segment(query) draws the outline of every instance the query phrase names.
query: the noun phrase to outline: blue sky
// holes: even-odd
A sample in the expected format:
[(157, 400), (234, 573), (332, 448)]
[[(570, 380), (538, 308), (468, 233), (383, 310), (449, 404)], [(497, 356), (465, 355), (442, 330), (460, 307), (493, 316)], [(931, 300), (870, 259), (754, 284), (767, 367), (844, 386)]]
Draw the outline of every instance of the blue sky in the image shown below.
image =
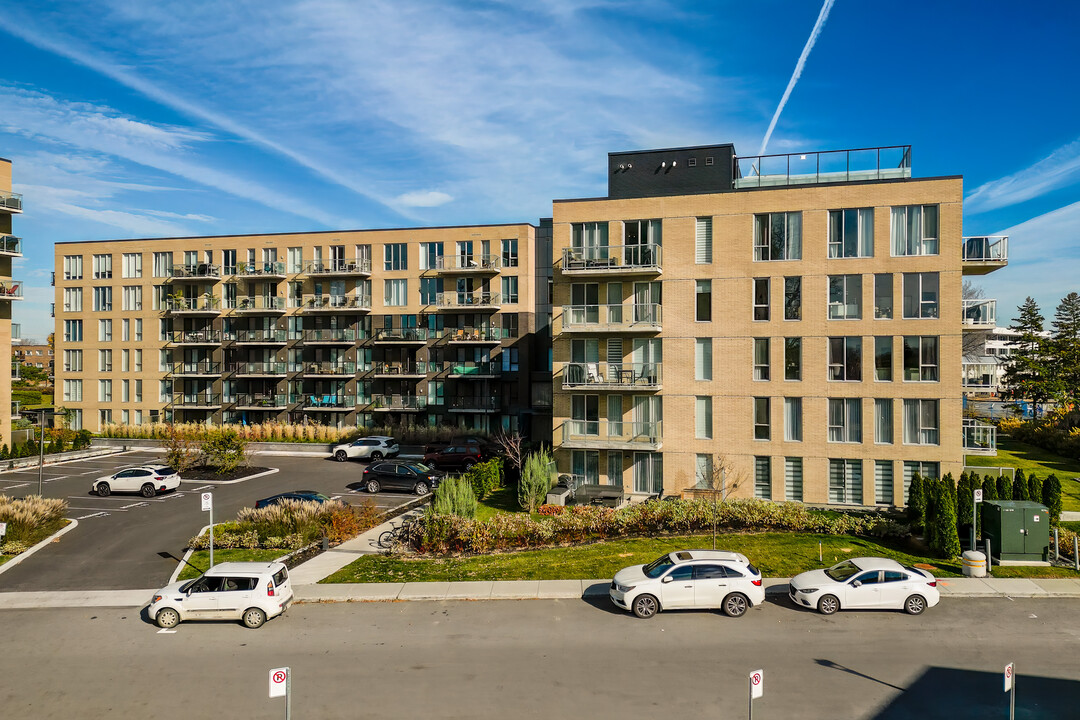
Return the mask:
[[(452, 3), (405, 0), (183, 0), (39, 0), (9, 5), (0, 16), (0, 156), (14, 160), (15, 190), (24, 193), (25, 212), (14, 221), (27, 250), (15, 273), (27, 282), (27, 300), (15, 309), (25, 337), (47, 334), (53, 241), (530, 221), (551, 214), (551, 199), (604, 195), (607, 151), (730, 142), (744, 155), (755, 155), (821, 8), (819, 2), (694, 2), (586, 0)], [(1080, 3), (1037, 4), (1022, 12), (1006, 2), (862, 2), (836, 0), (771, 138), (769, 153), (912, 144), (914, 176), (965, 175), (965, 234), (1010, 234), (1010, 266), (979, 281), (1006, 321), (1027, 294), (1035, 296), (1049, 319), (1060, 297), (1080, 286), (1080, 95), (1073, 86), (1080, 63)]]

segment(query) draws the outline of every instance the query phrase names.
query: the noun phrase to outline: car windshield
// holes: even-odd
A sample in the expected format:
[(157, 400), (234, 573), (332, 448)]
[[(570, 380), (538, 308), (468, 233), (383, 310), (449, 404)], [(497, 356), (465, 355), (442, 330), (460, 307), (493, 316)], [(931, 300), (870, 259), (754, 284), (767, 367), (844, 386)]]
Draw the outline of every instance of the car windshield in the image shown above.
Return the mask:
[(837, 564), (825, 570), (825, 573), (832, 579), (838, 582), (844, 582), (860, 571), (859, 567), (849, 560)]
[(412, 468), (415, 472), (431, 472), (432, 468), (422, 463), (419, 462), (409, 463), (408, 467)]
[(665, 572), (674, 564), (668, 555), (664, 555), (643, 568), (644, 574), (650, 578), (657, 578)]

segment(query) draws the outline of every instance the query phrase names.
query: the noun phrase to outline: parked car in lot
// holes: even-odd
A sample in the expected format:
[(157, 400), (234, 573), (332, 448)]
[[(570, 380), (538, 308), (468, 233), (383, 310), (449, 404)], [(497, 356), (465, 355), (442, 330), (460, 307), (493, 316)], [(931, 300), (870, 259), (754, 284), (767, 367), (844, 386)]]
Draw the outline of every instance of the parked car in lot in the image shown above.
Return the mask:
[(421, 495), (425, 495), (434, 490), (445, 476), (443, 472), (434, 469), (421, 462), (413, 461), (383, 461), (377, 463), (373, 463), (364, 469), (362, 483), (365, 489), (370, 493), (377, 493), (383, 490), (400, 490)]
[(360, 438), (349, 443), (336, 445), (332, 451), (333, 457), (340, 462), (344, 462), (349, 459), (367, 459), (376, 460), (397, 456), (400, 451), (399, 445), (393, 437), (385, 436), (370, 436)]
[(279, 562), (225, 562), (214, 566), (198, 579), (170, 584), (156, 592), (148, 609), (148, 615), (161, 628), (172, 628), (182, 621), (232, 619), (241, 621), (248, 628), (258, 628), (268, 619), (283, 613), (292, 602), (293, 595), (286, 566)]
[(680, 550), (662, 556), (648, 565), (637, 565), (625, 568), (616, 573), (610, 586), (609, 595), (613, 603), (621, 609), (632, 611), (638, 618), (649, 618), (661, 610), (717, 608), (732, 617), (742, 616), (748, 608), (763, 603), (765, 596), (761, 574), (744, 555), (732, 552), (711, 550)]
[(501, 454), (501, 449), (499, 445), (484, 437), (469, 435), (453, 436), (448, 442), (436, 442), (427, 444), (424, 450), (425, 454), (437, 452), (451, 446), (460, 446), (462, 445), (479, 447), (484, 459)]
[(816, 609), (823, 614), (830, 615), (841, 609), (902, 609), (913, 615), (921, 614), (926, 608), (935, 606), (940, 598), (934, 575), (924, 570), (905, 566), (892, 559), (869, 557), (862, 557), (843, 561), (827, 569), (805, 572), (794, 577), (789, 584), (789, 597), (798, 606)]
[(424, 458), (424, 463), (434, 467), (457, 470), (468, 470), (476, 464), (484, 461), (485, 454), (479, 445), (471, 444), (452, 444), (441, 449), (425, 453)]
[(149, 464), (141, 466), (125, 468), (111, 475), (98, 478), (92, 483), (91, 492), (104, 498), (115, 492), (130, 493), (138, 493), (147, 498), (153, 497), (160, 492), (175, 490), (180, 486), (181, 478), (174, 469), (165, 465)]
[(285, 500), (312, 501), (322, 503), (330, 501), (329, 497), (316, 491), (310, 490), (294, 490), (258, 500), (255, 504), (256, 509), (269, 506), (276, 505)]

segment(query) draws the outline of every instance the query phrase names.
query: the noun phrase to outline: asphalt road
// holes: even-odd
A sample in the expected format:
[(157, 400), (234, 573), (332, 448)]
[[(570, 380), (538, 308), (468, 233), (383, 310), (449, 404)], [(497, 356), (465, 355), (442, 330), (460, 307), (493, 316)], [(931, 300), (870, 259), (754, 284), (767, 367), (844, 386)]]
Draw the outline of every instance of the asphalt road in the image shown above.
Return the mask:
[[(162, 454), (137, 451), (120, 455), (86, 459), (44, 468), (43, 495), (67, 499), (69, 506), (68, 516), (78, 520), (79, 526), (28, 559), (0, 575), (0, 592), (63, 590), (104, 590), (160, 587), (169, 579), (177, 561), (160, 557), (157, 552), (168, 552), (180, 558), (188, 540), (209, 523), (209, 514), (201, 511), (200, 492), (209, 491), (214, 495), (214, 522), (232, 519), (240, 508), (253, 505), (257, 499), (293, 489), (313, 489), (356, 505), (369, 499), (385, 510), (413, 499), (405, 493), (381, 493), (373, 497), (348, 485), (358, 483), (364, 465), (355, 461), (340, 463), (327, 459), (304, 457), (254, 456), (253, 464), (280, 470), (274, 474), (234, 483), (183, 482), (179, 490), (149, 499), (136, 495), (113, 495), (102, 499), (88, 492), (93, 480), (127, 466), (147, 462), (162, 462)], [(26, 470), (0, 473), (0, 491), (15, 498), (37, 493), (37, 468)]]
[(255, 632), (233, 623), (181, 624), (174, 633), (161, 633), (135, 610), (59, 610), (3, 611), (4, 651), (0, 655), (0, 705), (6, 717), (62, 718), (83, 717), (193, 718), (210, 717), (281, 718), (285, 701), (268, 699), (268, 670), (284, 665), (293, 668), (293, 718), (468, 718), (745, 718), (749, 672), (765, 670), (764, 697), (754, 703), (755, 718), (862, 720), (1008, 718), (1008, 696), (1002, 692), (1002, 670), (1009, 661), (1017, 664), (1017, 718), (1028, 720), (1075, 718), (1080, 714), (1080, 628), (1074, 600), (945, 600), (919, 618), (891, 612), (841, 613), (831, 618), (796, 609), (784, 598), (733, 620), (711, 612), (664, 613), (646, 622), (613, 610), (606, 600), (369, 603), (298, 605)]

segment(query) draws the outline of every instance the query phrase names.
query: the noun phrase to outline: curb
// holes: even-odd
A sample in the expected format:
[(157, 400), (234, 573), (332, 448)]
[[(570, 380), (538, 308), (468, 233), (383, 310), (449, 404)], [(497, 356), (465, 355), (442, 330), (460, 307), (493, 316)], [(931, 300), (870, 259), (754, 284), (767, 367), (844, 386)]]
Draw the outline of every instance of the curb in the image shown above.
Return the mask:
[[(107, 457), (126, 454), (133, 451), (120, 448), (103, 447), (96, 450), (84, 451), (77, 451), (79, 455), (71, 455), (63, 452), (64, 457), (59, 457), (55, 454), (43, 456), (41, 465), (45, 467), (59, 465), (71, 462), (99, 457)], [(10, 469), (5, 465), (0, 474), (38, 467), (38, 458), (23, 458), (18, 461), (10, 460), (0, 462), (15, 463)]]
[(58, 539), (65, 534), (79, 525), (78, 520), (71, 519), (67, 525), (38, 543), (26, 551), (14, 557), (2, 565), (0, 565), (0, 574), (2, 574), (28, 557), (42, 549), (48, 544)]
[(271, 468), (263, 472), (237, 479), (226, 481), (204, 480), (185, 480), (181, 477), (181, 483), (203, 483), (207, 485), (227, 485), (236, 484), (250, 480), (274, 474), (280, 471), (278, 468)]

